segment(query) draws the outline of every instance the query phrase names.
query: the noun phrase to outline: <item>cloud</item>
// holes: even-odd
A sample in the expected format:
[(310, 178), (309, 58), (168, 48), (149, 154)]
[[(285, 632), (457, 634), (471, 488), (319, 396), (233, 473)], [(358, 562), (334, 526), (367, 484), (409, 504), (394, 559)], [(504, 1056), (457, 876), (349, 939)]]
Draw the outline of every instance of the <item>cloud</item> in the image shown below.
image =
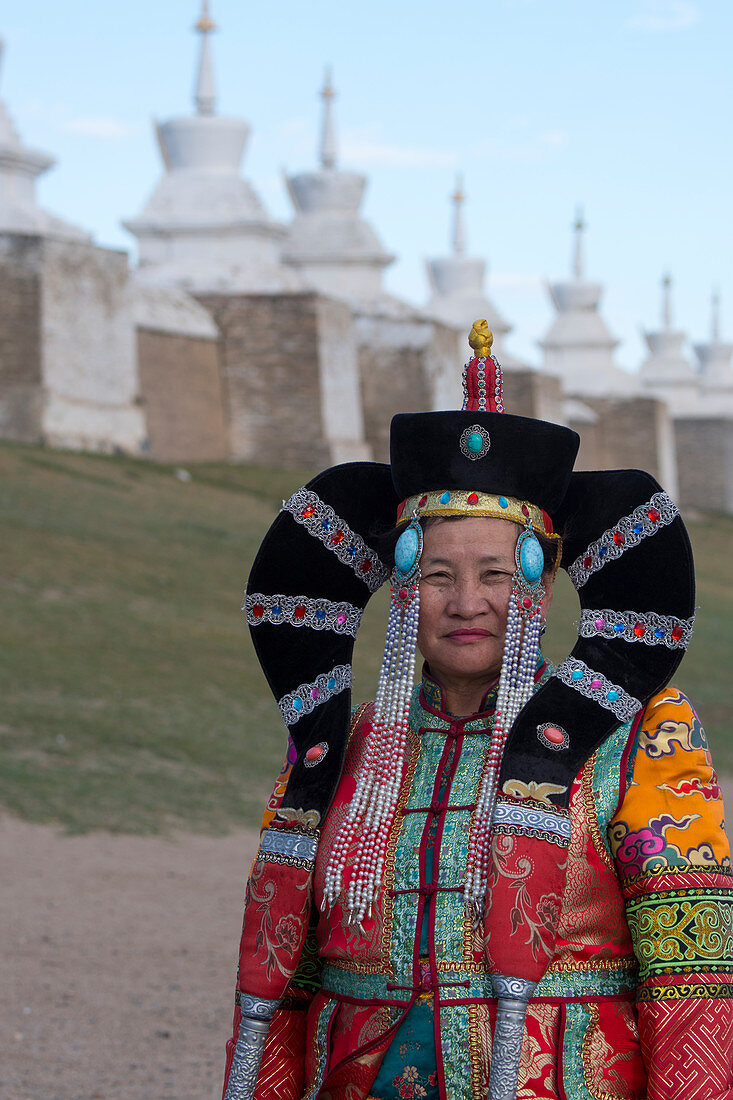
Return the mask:
[(640, 0), (639, 10), (625, 21), (624, 26), (627, 29), (653, 33), (684, 30), (689, 28), (699, 22), (701, 15), (698, 5), (690, 0)]
[(112, 117), (96, 116), (88, 116), (68, 119), (63, 123), (62, 127), (65, 132), (75, 134), (80, 136), (112, 141), (118, 141), (125, 140), (134, 135), (135, 128), (126, 123)]

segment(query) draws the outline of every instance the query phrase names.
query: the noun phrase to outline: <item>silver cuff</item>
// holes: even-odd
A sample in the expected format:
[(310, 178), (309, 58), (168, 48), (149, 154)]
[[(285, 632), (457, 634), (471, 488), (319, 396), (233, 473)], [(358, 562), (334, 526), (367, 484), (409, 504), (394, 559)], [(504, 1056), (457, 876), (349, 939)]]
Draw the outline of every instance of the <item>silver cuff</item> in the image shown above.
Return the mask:
[(524, 1024), (528, 1002), (537, 984), (526, 980), (497, 975), (492, 975), (492, 983), (498, 999), (496, 1021), (493, 1034), (488, 1100), (516, 1100), (519, 1068), (524, 1034)]
[(272, 1018), (279, 1002), (275, 1000), (266, 1000), (242, 994), (240, 1002), (241, 1016), (238, 1038), (225, 1093), (224, 1100), (253, 1100), (264, 1049)]

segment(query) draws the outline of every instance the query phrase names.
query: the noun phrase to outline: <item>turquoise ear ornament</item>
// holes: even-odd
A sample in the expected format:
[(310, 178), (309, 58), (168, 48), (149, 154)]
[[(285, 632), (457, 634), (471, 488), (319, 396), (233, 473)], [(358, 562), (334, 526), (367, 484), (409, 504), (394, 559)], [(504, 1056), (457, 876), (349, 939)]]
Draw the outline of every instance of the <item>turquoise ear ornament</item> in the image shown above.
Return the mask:
[(420, 602), (419, 587), (423, 532), (414, 512), (410, 522), (400, 535), (395, 546), (395, 563), (391, 576), (391, 598), (386, 640), (375, 703), (374, 716), (365, 759), (346, 818), (335, 841), (324, 881), (324, 908), (332, 906), (344, 890), (344, 871), (348, 852), (353, 841), (357, 841), (353, 861), (353, 874), (345, 891), (345, 907), (350, 914), (349, 921), (363, 929), (364, 921), (370, 919), (382, 879), (388, 834), (395, 814), (406, 748), (409, 708), (413, 682)]

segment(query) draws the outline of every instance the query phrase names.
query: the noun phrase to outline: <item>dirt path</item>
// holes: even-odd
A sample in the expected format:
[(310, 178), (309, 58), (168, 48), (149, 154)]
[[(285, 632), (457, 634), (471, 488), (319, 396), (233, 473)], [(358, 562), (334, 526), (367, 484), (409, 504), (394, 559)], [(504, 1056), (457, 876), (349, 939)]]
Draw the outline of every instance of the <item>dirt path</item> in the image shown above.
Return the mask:
[(163, 1100), (212, 1100), (220, 1094), (225, 1042), (229, 1034), (244, 883), (257, 842), (252, 832), (214, 839), (187, 835), (175, 841), (96, 834), (69, 838), (48, 828), (0, 818), (0, 922), (3, 950), (0, 1016), (0, 1095), (5, 1100)]
[[(244, 882), (256, 847), (256, 834), (246, 832), (222, 838), (183, 836), (174, 841), (99, 834), (70, 838), (50, 829), (2, 817), (0, 824), (0, 911), (3, 993), (0, 999), (0, 1097), (7, 1100), (214, 1100), (220, 1096), (225, 1041), (229, 1034)], [(722, 779), (727, 805), (733, 805), (733, 776)]]

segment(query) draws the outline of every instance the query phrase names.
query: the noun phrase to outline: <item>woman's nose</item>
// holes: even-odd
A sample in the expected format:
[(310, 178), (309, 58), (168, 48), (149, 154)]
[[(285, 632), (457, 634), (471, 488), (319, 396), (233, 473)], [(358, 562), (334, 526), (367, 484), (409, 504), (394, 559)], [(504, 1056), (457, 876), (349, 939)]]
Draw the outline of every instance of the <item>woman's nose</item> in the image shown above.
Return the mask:
[(454, 614), (464, 617), (472, 617), (486, 611), (490, 605), (480, 585), (468, 583), (463, 583), (455, 587), (447, 608), (449, 614)]

